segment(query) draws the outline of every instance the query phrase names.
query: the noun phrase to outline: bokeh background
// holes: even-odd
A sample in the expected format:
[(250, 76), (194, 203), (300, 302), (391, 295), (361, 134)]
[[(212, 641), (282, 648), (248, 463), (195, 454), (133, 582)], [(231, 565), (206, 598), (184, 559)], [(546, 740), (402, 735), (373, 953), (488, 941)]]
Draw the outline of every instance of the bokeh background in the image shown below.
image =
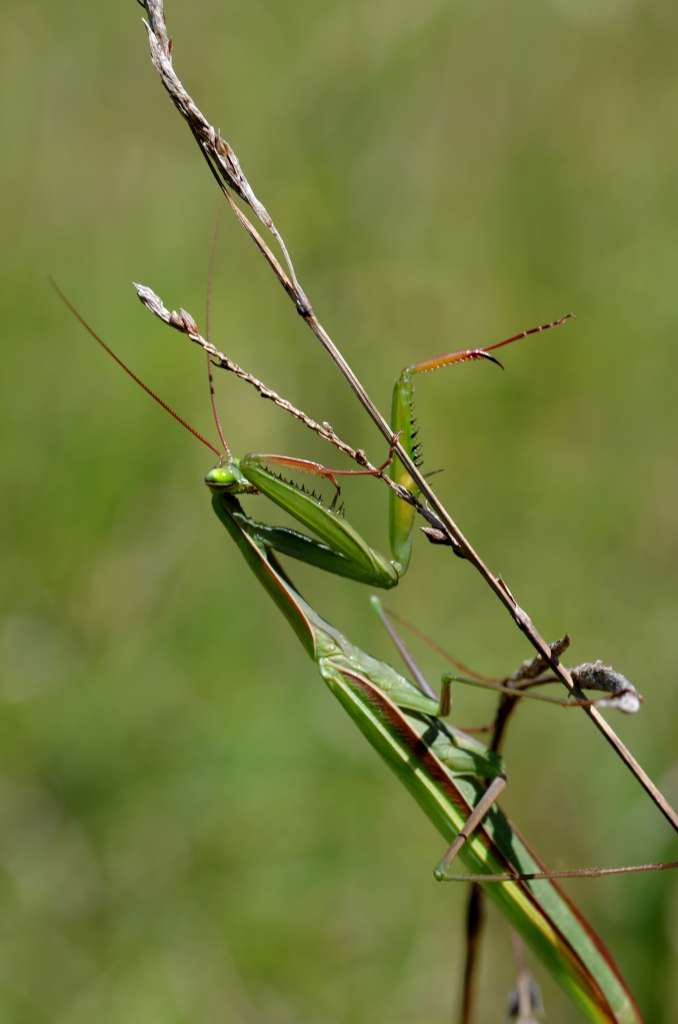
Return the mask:
[[(4, 184), (0, 398), (3, 545), (0, 710), (0, 1019), (15, 1024), (222, 1022), (430, 1022), (454, 1019), (462, 961), (464, 891), (432, 882), (441, 840), (327, 694), (303, 652), (213, 518), (202, 479), (210, 458), (108, 363), (47, 286), (49, 272), (144, 378), (198, 426), (212, 433), (202, 357), (138, 306), (130, 282), (138, 279), (203, 320), (208, 254), (219, 198), (200, 156), (150, 68), (140, 9), (132, 2), (88, 6), (4, 0), (0, 69)], [(179, 74), (227, 139), (291, 245), (301, 279), (323, 320), (383, 408), (401, 365), (448, 348), (492, 340), (575, 309), (576, 322), (505, 352), (506, 373), (469, 365), (421, 381), (419, 410), (426, 465), (459, 522), (548, 637), (573, 634), (572, 663), (599, 657), (623, 670), (646, 695), (642, 714), (613, 724), (673, 801), (678, 646), (676, 406), (678, 187), (676, 6), (666, 0), (553, 0), (520, 4), (338, 0), (173, 3), (167, 13)], [(535, 706), (522, 709), (509, 736), (507, 809), (549, 864), (564, 866), (656, 860), (675, 855), (668, 826), (582, 715)], [(215, 287), (214, 336), (221, 348), (381, 460), (383, 445), (244, 235), (223, 212)], [(610, 946), (653, 1024), (676, 1020), (676, 898), (667, 875), (571, 883), (568, 887)], [(530, 651), (473, 571), (420, 540), (410, 573), (388, 602), (481, 672), (507, 673)], [(337, 463), (331, 451), (232, 379), (220, 379), (219, 402), (234, 450), (280, 450)], [(367, 588), (294, 567), (294, 576), (318, 609), (374, 654), (391, 658), (389, 645), (367, 610)], [(514, 972), (508, 928), (491, 912), (482, 963), (479, 1021), (499, 1021)], [(344, 488), (349, 514), (374, 544), (386, 550), (386, 494), (378, 483), (358, 481)], [(456, 722), (488, 721), (494, 701), (476, 692), (457, 696)], [(580, 1018), (538, 967), (550, 1023)], [(444, 667), (432, 651), (416, 650), (434, 680)]]

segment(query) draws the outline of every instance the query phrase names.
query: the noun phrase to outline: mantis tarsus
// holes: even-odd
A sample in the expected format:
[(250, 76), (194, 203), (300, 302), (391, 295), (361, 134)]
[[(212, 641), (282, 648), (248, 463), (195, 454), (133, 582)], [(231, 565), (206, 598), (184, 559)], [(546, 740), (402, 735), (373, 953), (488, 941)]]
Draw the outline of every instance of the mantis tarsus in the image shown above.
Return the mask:
[[(411, 523), (399, 531), (400, 556), (390, 563), (375, 554), (342, 518), (270, 471), (261, 457), (248, 456), (243, 459), (226, 458), (206, 475), (214, 510), (260, 583), (274, 600), (316, 664), (322, 678), (365, 736), (392, 768), (451, 846), (438, 868), (438, 877), (445, 877), (450, 860), (458, 852), (473, 875), (485, 880), (490, 896), (591, 1021), (640, 1022), (641, 1016), (618, 970), (599, 939), (535, 857), (493, 801), (505, 780), (501, 759), (473, 737), (440, 720), (441, 701), (427, 695), (389, 665), (371, 657), (329, 624), (303, 599), (278, 561), (276, 550), (324, 569), (379, 586), (392, 586), (407, 565)], [(319, 541), (290, 530), (256, 522), (243, 510), (238, 496), (255, 490), (267, 496), (315, 532)], [(304, 461), (277, 458), (277, 463), (308, 469)], [(76, 314), (88, 331), (109, 350), (94, 331)], [(219, 451), (189, 427), (212, 451)]]

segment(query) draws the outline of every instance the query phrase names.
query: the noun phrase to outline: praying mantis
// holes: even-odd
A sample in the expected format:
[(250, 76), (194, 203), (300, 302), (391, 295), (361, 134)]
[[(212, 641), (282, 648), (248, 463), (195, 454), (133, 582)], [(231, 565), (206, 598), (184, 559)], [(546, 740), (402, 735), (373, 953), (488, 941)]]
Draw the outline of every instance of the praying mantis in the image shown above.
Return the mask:
[[(371, 743), (389, 763), (451, 845), (437, 872), (447, 878), (449, 862), (456, 851), (482, 876), (488, 891), (590, 1020), (628, 1022), (642, 1019), (630, 993), (600, 941), (550, 878), (533, 871), (538, 863), (495, 805), (483, 819), (489, 790), (501, 788), (504, 770), (474, 739), (444, 725), (439, 713), (446, 710), (445, 693), (423, 706), (417, 689), (386, 663), (375, 661), (331, 627), (303, 599), (278, 560), (278, 554), (295, 557), (316, 567), (379, 587), (394, 587), (406, 570), (411, 553), (414, 506), (423, 515), (428, 509), (445, 529), (428, 520), (440, 542), (449, 544), (479, 570), (540, 653), (549, 649), (501, 579), (491, 576), (420, 474), (408, 391), (418, 374), (445, 364), (435, 360), (415, 365), (401, 376), (390, 428), (318, 319), (298, 279), (287, 247), (271, 217), (252, 188), (232, 147), (209, 122), (175, 73), (171, 40), (165, 24), (162, 0), (143, 0), (152, 62), (172, 102), (185, 121), (232, 212), (264, 258), (308, 328), (331, 357), (384, 437), (391, 443), (389, 478), (382, 467), (372, 467), (371, 474), (388, 480), (399, 493), (391, 497), (391, 559), (378, 555), (346, 524), (335, 521), (335, 507), (320, 509), (277, 484), (274, 467), (314, 472), (337, 486), (339, 473), (303, 459), (249, 455), (239, 460), (202, 439), (220, 460), (207, 479), (216, 513), (255, 575), (280, 608), (331, 689)], [(255, 492), (286, 509), (317, 538), (255, 521), (241, 508), (240, 497)], [(182, 314), (153, 311), (197, 342), (196, 332)], [(473, 752), (473, 764), (459, 768), (462, 750)], [(559, 677), (569, 688), (574, 680), (555, 662)], [(490, 359), (490, 346), (467, 358)], [(419, 502), (415, 479), (430, 504)], [(623, 745), (614, 741), (615, 750), (623, 757)], [(227, 358), (217, 364), (233, 370)], [(262, 397), (271, 398), (270, 389), (261, 389)], [(595, 716), (596, 725), (614, 742)], [(666, 812), (665, 801), (654, 800)]]
[[(642, 1017), (618, 969), (599, 938), (522, 839), (494, 801), (506, 782), (502, 759), (474, 737), (445, 723), (447, 687), (438, 699), (428, 695), (385, 662), (373, 658), (332, 626), (303, 598), (278, 560), (278, 554), (294, 557), (319, 568), (379, 587), (393, 587), (408, 566), (413, 517), (400, 515), (402, 500), (396, 497), (391, 518), (392, 560), (379, 556), (335, 510), (276, 475), (268, 466), (289, 466), (325, 477), (335, 484), (339, 472), (305, 460), (251, 455), (236, 459), (225, 445), (224, 455), (171, 410), (167, 410), (219, 456), (219, 463), (205, 475), (215, 514), (263, 588), (273, 600), (315, 664), (322, 679), (365, 737), (408, 789), (446, 841), (451, 844), (435, 871), (437, 879), (449, 879), (449, 865), (458, 852), (472, 875), (486, 883), (486, 891), (589, 1021), (640, 1024)], [(316, 534), (317, 540), (297, 531), (262, 523), (249, 516), (241, 504), (242, 496), (257, 493), (271, 500)], [(397, 380), (394, 407), (408, 419), (398, 429), (412, 450), (412, 370), (407, 371)], [(147, 392), (164, 406), (169, 408), (127, 367), (60, 293), (85, 328)], [(466, 359), (492, 358), (489, 347), (451, 354), (443, 366)], [(543, 327), (492, 346), (498, 347)]]

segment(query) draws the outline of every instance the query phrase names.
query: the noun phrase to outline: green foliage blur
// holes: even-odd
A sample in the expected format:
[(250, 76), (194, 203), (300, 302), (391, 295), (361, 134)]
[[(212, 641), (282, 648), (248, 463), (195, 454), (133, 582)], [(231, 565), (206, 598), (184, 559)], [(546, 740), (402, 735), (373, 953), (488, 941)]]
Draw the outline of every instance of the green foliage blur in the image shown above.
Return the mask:
[[(154, 406), (102, 354), (49, 290), (49, 272), (136, 371), (197, 426), (213, 436), (202, 354), (140, 308), (130, 284), (141, 280), (203, 323), (208, 257), (219, 194), (149, 64), (140, 8), (132, 1), (91, 5), (4, 0), (0, 80), (4, 181), (0, 391), (3, 548), (0, 633), (0, 1020), (17, 1024), (311, 1024), (315, 1022), (420, 1024), (454, 1019), (463, 955), (464, 890), (432, 881), (441, 840), (331, 699), (277, 610), (268, 602), (212, 514), (202, 477), (212, 458)], [(677, 525), (678, 173), (676, 43), (678, 9), (667, 0), (552, 0), (519, 4), (334, 0), (237, 4), (170, 0), (167, 11), (177, 70), (207, 115), (224, 133), (291, 246), (301, 280), (322, 319), (383, 409), (401, 365), (451, 348), (488, 342), (574, 309), (576, 322), (504, 351), (506, 372), (469, 364), (421, 380), (418, 409), (426, 464), (458, 522), (549, 638), (573, 634), (571, 664), (600, 657), (626, 673), (646, 696), (641, 715), (612, 723), (666, 793), (676, 799)], [(553, 867), (660, 860), (672, 854), (670, 829), (582, 714), (534, 706), (521, 709), (508, 740), (509, 791), (504, 804), (527, 839)], [(243, 233), (221, 212), (213, 336), (219, 347), (381, 461), (385, 447)], [(569, 883), (567, 888), (601, 932), (652, 1024), (676, 1020), (676, 893), (667, 875)], [(471, 569), (419, 539), (409, 575), (386, 602), (481, 672), (507, 674), (530, 650)], [(337, 464), (337, 455), (233, 379), (217, 380), (226, 433), (235, 451), (280, 450)], [(294, 567), (293, 576), (319, 610), (377, 657), (395, 657), (367, 607), (368, 588)], [(509, 929), (490, 911), (482, 963), (479, 1021), (499, 1021), (514, 975)], [(381, 484), (360, 479), (344, 487), (348, 514), (374, 544), (386, 551), (386, 494)], [(455, 721), (465, 726), (490, 720), (494, 699), (474, 692), (456, 695)], [(550, 1024), (580, 1017), (538, 967)], [(415, 648), (432, 680), (445, 668), (433, 651)], [(280, 520), (256, 502), (254, 515)]]

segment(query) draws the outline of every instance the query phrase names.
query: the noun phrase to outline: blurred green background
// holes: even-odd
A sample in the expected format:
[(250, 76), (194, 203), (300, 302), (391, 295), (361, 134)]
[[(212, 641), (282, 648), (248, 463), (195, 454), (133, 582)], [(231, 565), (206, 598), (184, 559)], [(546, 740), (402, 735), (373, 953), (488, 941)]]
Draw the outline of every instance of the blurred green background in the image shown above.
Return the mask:
[[(212, 433), (202, 357), (139, 307), (129, 282), (138, 279), (203, 320), (208, 255), (218, 196), (199, 154), (152, 72), (136, 3), (70, 5), (4, 0), (0, 69), (4, 180), (1, 393), (4, 562), (1, 578), (0, 1020), (20, 1024), (216, 1022), (434, 1022), (454, 1019), (463, 950), (464, 891), (431, 880), (442, 841), (326, 693), (309, 661), (212, 516), (202, 477), (211, 460), (107, 361), (48, 289), (49, 272), (142, 376), (196, 425)], [(505, 351), (506, 374), (470, 365), (422, 380), (417, 394), (426, 465), (460, 524), (549, 638), (573, 633), (572, 663), (599, 657), (623, 670), (646, 695), (641, 715), (613, 723), (657, 782), (675, 799), (676, 666), (678, 662), (676, 376), (678, 240), (676, 6), (668, 1), (556, 0), (541, 3), (264, 0), (243, 4), (173, 2), (167, 12), (177, 69), (203, 109), (230, 142), (291, 246), (300, 276), (322, 319), (383, 408), (401, 365), (448, 348), (492, 340), (575, 309), (573, 325)], [(507, 809), (549, 865), (637, 862), (672, 856), (670, 829), (583, 716), (536, 706), (522, 709), (509, 736)], [(383, 445), (233, 219), (222, 216), (213, 337), (233, 357), (381, 460)], [(676, 896), (669, 876), (641, 876), (568, 885), (613, 951), (653, 1024), (676, 1020)], [(482, 672), (506, 673), (530, 652), (511, 622), (470, 569), (420, 540), (410, 573), (388, 602)], [(337, 463), (331, 451), (232, 379), (220, 379), (220, 407), (235, 451), (274, 449)], [(390, 646), (367, 611), (367, 588), (294, 567), (294, 576), (317, 608), (371, 652), (390, 659)], [(483, 957), (479, 1021), (499, 1021), (514, 974), (508, 928), (491, 912)], [(361, 481), (345, 486), (348, 512), (373, 543), (386, 551), (386, 494), (377, 483)], [(492, 715), (488, 695), (459, 694), (455, 721), (476, 725)], [(537, 967), (552, 1024), (580, 1017)], [(444, 666), (423, 649), (421, 661), (434, 680)]]

